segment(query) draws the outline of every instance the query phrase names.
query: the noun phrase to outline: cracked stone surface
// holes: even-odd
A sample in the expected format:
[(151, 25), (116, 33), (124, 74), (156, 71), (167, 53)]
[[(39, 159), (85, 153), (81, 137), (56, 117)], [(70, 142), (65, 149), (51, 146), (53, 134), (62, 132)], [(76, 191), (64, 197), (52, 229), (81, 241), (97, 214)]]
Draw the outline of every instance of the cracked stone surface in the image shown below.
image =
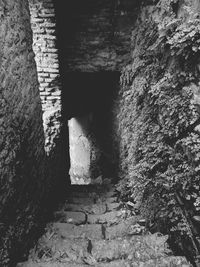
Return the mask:
[(17, 267), (82, 267), (86, 266), (107, 267), (186, 267), (191, 266), (184, 257), (177, 257), (173, 256), (167, 245), (167, 236), (163, 236), (159, 234), (149, 234), (145, 229), (145, 222), (141, 216), (132, 214), (121, 201), (119, 201), (118, 194), (113, 184), (108, 187), (99, 186), (72, 186), (70, 196), (67, 200), (54, 215), (54, 220), (47, 225), (45, 234), (39, 239), (37, 245), (30, 252), (29, 258), (26, 262), (17, 264)]

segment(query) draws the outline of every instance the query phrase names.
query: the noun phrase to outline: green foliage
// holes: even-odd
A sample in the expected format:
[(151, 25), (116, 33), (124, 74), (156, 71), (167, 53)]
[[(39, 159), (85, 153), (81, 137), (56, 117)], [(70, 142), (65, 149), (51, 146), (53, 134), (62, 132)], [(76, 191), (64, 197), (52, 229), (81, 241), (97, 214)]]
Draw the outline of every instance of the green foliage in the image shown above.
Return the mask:
[[(182, 251), (188, 251), (193, 259), (199, 252), (200, 248), (195, 238), (198, 232), (193, 220), (194, 216), (200, 216), (200, 134), (196, 128), (200, 124), (199, 101), (200, 97), (198, 76), (194, 66), (190, 66), (190, 60), (197, 57), (200, 46), (200, 20), (194, 15), (189, 17), (191, 9), (187, 9), (188, 18), (177, 18), (171, 7), (171, 3), (177, 1), (160, 1), (156, 11), (153, 15), (159, 34), (153, 45), (149, 46), (149, 51), (158, 57), (158, 51), (162, 51), (161, 60), (149, 60), (148, 55), (145, 62), (140, 60), (141, 56), (137, 56), (132, 65), (127, 67), (121, 77), (124, 93), (122, 103), (132, 109), (129, 124), (127, 118), (123, 126), (128, 128), (131, 133), (127, 134), (127, 140), (133, 143), (134, 148), (127, 148), (128, 155), (124, 156), (127, 165), (131, 165), (128, 170), (126, 179), (121, 184), (122, 194), (127, 191), (136, 205), (147, 218), (150, 229), (158, 230), (170, 236), (170, 240)], [(195, 93), (198, 101), (194, 101)], [(193, 65), (198, 63), (194, 60)], [(124, 134), (126, 130), (121, 130)], [(142, 39), (141, 44), (145, 43)], [(159, 8), (159, 17), (157, 10)]]
[(176, 31), (175, 31), (170, 35), (167, 38), (167, 42), (170, 46), (172, 51), (172, 55), (181, 55), (187, 58), (190, 54), (194, 54), (200, 50), (200, 19), (195, 18), (197, 19), (189, 20), (188, 22), (182, 23), (179, 25), (177, 25)]
[(170, 51), (171, 55), (181, 56), (186, 59), (190, 57), (191, 55), (195, 55), (200, 49), (200, 21), (197, 9), (195, 14), (194, 10), (189, 6), (185, 5), (182, 9), (183, 9), (181, 13), (178, 17), (173, 11), (172, 5), (179, 1), (173, 0), (169, 1), (161, 0), (157, 6), (159, 16), (155, 17), (155, 20), (157, 23), (159, 35), (159, 39), (157, 44), (167, 46), (165, 45), (170, 45)]

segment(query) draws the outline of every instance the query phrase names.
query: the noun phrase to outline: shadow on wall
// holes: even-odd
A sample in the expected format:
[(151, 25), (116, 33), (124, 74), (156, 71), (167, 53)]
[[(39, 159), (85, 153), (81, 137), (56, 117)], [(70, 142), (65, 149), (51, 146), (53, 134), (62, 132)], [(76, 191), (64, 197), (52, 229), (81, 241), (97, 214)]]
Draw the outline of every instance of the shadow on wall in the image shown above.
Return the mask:
[[(60, 134), (54, 141), (54, 146), (47, 156), (44, 150), (44, 133), (39, 140), (38, 136), (34, 137), (34, 142), (29, 142), (30, 136), (32, 137), (33, 133), (37, 133), (38, 129), (34, 129), (34, 124), (25, 135), (23, 132), (23, 139), (17, 159), (17, 163), (15, 167), (16, 175), (15, 179), (11, 184), (8, 192), (10, 195), (1, 212), (0, 235), (1, 235), (0, 246), (0, 258), (1, 266), (15, 267), (17, 262), (26, 261), (29, 251), (38, 239), (44, 232), (45, 227), (48, 222), (52, 221), (53, 212), (57, 209), (58, 204), (66, 199), (70, 182), (68, 173), (69, 163), (68, 149), (63, 149), (68, 147), (68, 128), (64, 125), (61, 127)], [(42, 131), (42, 120), (39, 127)], [(36, 155), (39, 160), (36, 160)]]

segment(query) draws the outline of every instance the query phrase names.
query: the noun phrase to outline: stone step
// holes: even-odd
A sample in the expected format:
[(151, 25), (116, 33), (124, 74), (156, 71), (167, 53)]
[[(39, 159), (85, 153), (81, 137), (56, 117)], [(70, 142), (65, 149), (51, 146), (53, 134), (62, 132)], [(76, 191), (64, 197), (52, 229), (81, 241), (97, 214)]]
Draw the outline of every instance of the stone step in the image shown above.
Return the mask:
[[(55, 259), (59, 261), (71, 261), (79, 263), (85, 263), (85, 259), (89, 258), (90, 262), (92, 258), (93, 262), (105, 262), (109, 261), (118, 260), (124, 258), (124, 259), (131, 256), (131, 259), (135, 259), (135, 255), (139, 253), (140, 257), (144, 258), (144, 252), (140, 250), (146, 246), (149, 251), (149, 249), (147, 245), (146, 238), (139, 236), (132, 236), (134, 237), (124, 239), (120, 238), (113, 240), (91, 240), (84, 238), (66, 239), (62, 239), (58, 236), (54, 236), (49, 239), (48, 236), (41, 239), (37, 247), (37, 252), (31, 255), (31, 259), (41, 258), (46, 260)], [(148, 255), (154, 255), (155, 251), (151, 249)], [(146, 260), (150, 259), (145, 253)], [(138, 260), (137, 256), (135, 260)]]
[(115, 197), (119, 194), (118, 193), (115, 189), (114, 187), (113, 189), (109, 190), (108, 191), (101, 194), (101, 196), (105, 197), (103, 198)]
[(73, 263), (72, 261), (72, 263), (68, 262), (56, 262), (58, 261), (50, 262), (33, 262), (27, 261), (29, 262), (19, 263), (18, 263), (16, 267), (88, 267), (88, 265), (84, 264)]
[(107, 262), (103, 263), (100, 263), (97, 265), (94, 266), (101, 267), (131, 267), (131, 265), (128, 261), (124, 260), (118, 260), (116, 261), (109, 262), (105, 263)]
[(63, 239), (58, 237), (60, 236), (54, 236), (50, 239), (46, 238), (45, 237), (41, 239), (37, 246), (37, 248), (36, 252), (33, 251), (29, 258), (33, 260), (34, 259), (41, 259), (47, 261), (52, 260), (50, 259), (55, 259), (58, 261), (73, 262), (80, 263), (84, 263), (84, 259), (88, 254), (88, 249), (90, 252), (90, 248), (91, 242), (87, 239), (78, 238), (72, 239)]
[(91, 193), (85, 192), (71, 192), (69, 196), (71, 197), (84, 198), (97, 198), (100, 196), (95, 192), (91, 192), (93, 193), (89, 192)]
[[(98, 199), (92, 198), (86, 198), (76, 197), (72, 197), (60, 208), (64, 210), (79, 211), (86, 211), (90, 213), (94, 213), (101, 214), (105, 212), (107, 208), (110, 211), (114, 209), (118, 209), (121, 207), (122, 203), (117, 202), (117, 198), (116, 197), (112, 197), (105, 200), (102, 199), (104, 198), (96, 198)], [(102, 213), (102, 209), (104, 210)]]
[(77, 211), (84, 212), (88, 214), (104, 214), (106, 212), (107, 208), (106, 204), (105, 203), (101, 203), (88, 205), (76, 204), (66, 203), (62, 208), (63, 211)]
[(111, 197), (105, 198), (105, 203), (107, 204), (114, 203), (118, 203), (118, 197), (116, 196)]
[(122, 215), (123, 215), (121, 211), (113, 211), (107, 212), (103, 214), (97, 215), (99, 214), (88, 214), (86, 217), (86, 214), (82, 212), (66, 211), (62, 211), (58, 212), (54, 212), (55, 220), (59, 222), (71, 223), (76, 225), (85, 224), (86, 222), (90, 224), (108, 224), (110, 225), (115, 223), (116, 224), (123, 220)]
[[(109, 239), (114, 239), (119, 237), (130, 236), (137, 234), (138, 234), (137, 229), (141, 226), (136, 223), (142, 218), (139, 216), (134, 216), (129, 218), (124, 221), (119, 222), (121, 221), (117, 217), (115, 212), (108, 212), (108, 213), (111, 217), (110, 216), (110, 221), (112, 222), (119, 223), (111, 226), (103, 224), (109, 220), (109, 215), (108, 217), (106, 213), (105, 216), (101, 215), (97, 215), (97, 216), (93, 222), (99, 222), (99, 224), (96, 223), (79, 225), (74, 225), (71, 223), (56, 222), (52, 224), (53, 231), (54, 231), (65, 238), (69, 238), (70, 239), (74, 238), (85, 237), (91, 239), (100, 239), (104, 238)], [(119, 213), (120, 215), (120, 210)], [(88, 217), (89, 219), (89, 214)]]
[(96, 193), (98, 194), (106, 191), (109, 190), (107, 187), (98, 185), (88, 184), (90, 185), (71, 185), (68, 192), (67, 191), (68, 195), (67, 196), (71, 194), (71, 192), (88, 193)]
[(95, 185), (90, 185), (91, 184), (87, 185), (71, 185), (69, 189), (70, 191), (68, 192), (84, 192), (86, 193), (93, 192), (97, 191), (97, 189)]
[(82, 212), (66, 211), (61, 211), (59, 212), (55, 212), (54, 215), (56, 221), (59, 222), (64, 222), (74, 224), (76, 225), (85, 224), (87, 220), (86, 214)]
[(92, 246), (91, 254), (97, 262), (109, 262), (114, 260), (125, 259), (131, 260), (131, 262), (148, 261), (157, 257), (158, 258), (165, 255), (169, 251), (166, 245), (166, 237), (154, 235), (136, 235), (138, 236), (133, 236), (129, 238), (120, 238), (112, 240), (95, 240), (91, 242), (91, 248)]
[(71, 239), (80, 238), (87, 238), (92, 240), (97, 239), (103, 239), (104, 237), (102, 230), (102, 226), (99, 224), (94, 224), (90, 225), (88, 224), (76, 226), (76, 225), (66, 223), (62, 223), (56, 222), (57, 223), (53, 223), (52, 228), (61, 238)]
[(124, 218), (125, 215), (124, 210), (119, 209), (124, 205), (118, 202), (118, 194), (113, 185), (109, 184), (109, 186), (87, 186), (71, 186), (71, 191), (69, 194), (68, 202), (63, 205), (60, 211), (55, 212), (55, 222), (50, 225), (45, 235), (42, 236), (38, 242), (37, 249), (32, 251), (27, 262), (17, 264), (17, 267), (84, 267), (88, 266), (101, 267), (188, 267), (190, 266), (184, 257), (167, 256), (168, 250), (166, 247), (166, 237), (160, 236), (156, 234), (152, 235), (144, 235), (145, 221), (139, 216), (133, 216), (128, 218)]
[(102, 267), (191, 267), (193, 266), (189, 264), (185, 258), (186, 257), (181, 257), (169, 256), (167, 257), (161, 257), (157, 259), (153, 259), (148, 261), (142, 262), (143, 261), (138, 262), (128, 261), (124, 260), (114, 261), (107, 263), (103, 263), (95, 266)]
[(112, 241), (105, 240), (93, 241), (92, 244), (92, 249), (91, 253), (94, 258), (99, 262), (109, 262), (114, 260), (118, 260), (122, 258), (127, 258), (129, 252), (133, 253), (132, 252), (131, 247), (131, 243), (127, 240), (117, 239), (115, 240), (110, 240)]
[(139, 228), (138, 221), (142, 220), (141, 219), (141, 216), (132, 216), (132, 217), (125, 219), (127, 220), (122, 221), (115, 225), (109, 226), (105, 228), (105, 235), (106, 239), (114, 239), (120, 237), (130, 236), (136, 234), (137, 234), (137, 232), (135, 226), (136, 225), (138, 225)]
[[(72, 204), (74, 204), (74, 207), (78, 208), (79, 210), (82, 209), (89, 208), (86, 206), (93, 206), (94, 204), (101, 205), (103, 204), (109, 206), (109, 208), (110, 210), (113, 204), (114, 210), (117, 206), (118, 207), (122, 204), (117, 202), (117, 197), (112, 197), (104, 200), (103, 198), (98, 198), (74, 197), (70, 197), (67, 202), (63, 205), (63, 208), (67, 209), (73, 207)], [(75, 204), (78, 204), (78, 206), (75, 206)]]
[(87, 197), (89, 198), (74, 197), (70, 197), (69, 199), (69, 203), (74, 204), (89, 205), (91, 205), (96, 203), (96, 199), (95, 198), (91, 198)]
[(119, 202), (114, 202), (116, 203), (108, 203), (106, 204), (107, 208), (107, 211), (119, 210), (123, 205), (123, 204)]
[(28, 262), (20, 263), (15, 267), (86, 267), (90, 266), (97, 267), (130, 267), (131, 265), (127, 262), (125, 260), (121, 260), (119, 261), (115, 261), (108, 263), (99, 263), (89, 265), (87, 264), (81, 264), (69, 262), (49, 262)]
[(99, 224), (97, 223), (110, 224), (119, 223), (122, 219), (122, 212), (120, 211), (111, 211), (100, 215), (95, 214), (93, 215), (94, 214), (89, 214), (87, 217), (87, 222), (90, 224)]
[(67, 191), (67, 196), (69, 196), (72, 192), (76, 194), (80, 193), (87, 194), (92, 194), (96, 193), (98, 195), (102, 195), (107, 193), (108, 192), (113, 192), (108, 194), (108, 197), (111, 193), (113, 196), (113, 193), (116, 194), (118, 193), (118, 192), (115, 187), (115, 185), (108, 183), (109, 184), (96, 185), (92, 184), (88, 185), (71, 185), (68, 192)]
[(85, 259), (89, 258), (90, 262), (92, 258), (93, 262), (109, 262), (115, 260), (124, 259), (128, 259), (134, 261), (147, 261), (153, 258), (159, 257), (170, 251), (166, 248), (166, 237), (155, 235), (137, 235), (129, 237), (118, 238), (111, 240), (99, 240), (84, 238), (77, 238), (71, 239), (67, 238), (63, 239), (59, 236), (55, 235), (50, 238), (48, 235), (43, 237), (38, 244), (37, 248), (37, 252), (30, 256), (34, 259), (40, 257), (49, 259), (56, 259), (60, 261), (73, 261), (79, 263), (85, 263)]
[[(136, 262), (129, 260), (130, 261), (124, 260), (120, 260), (108, 262), (91, 264), (90, 266), (98, 267), (173, 267), (192, 267), (192, 265), (188, 263), (185, 257), (175, 256), (169, 256), (167, 257), (161, 257), (156, 259), (152, 259), (147, 261), (136, 261)], [(19, 263), (15, 266), (18, 267), (86, 267), (90, 265), (87, 264), (81, 264), (70, 262), (61, 262), (57, 261), (51, 262), (35, 262), (27, 261), (29, 262)]]
[(136, 262), (131, 264), (131, 267), (192, 267), (192, 265), (188, 263), (185, 257), (179, 256), (170, 256), (166, 257), (159, 257), (155, 259), (148, 260), (148, 261), (136, 263)]
[[(95, 193), (87, 195), (82, 193), (81, 194), (73, 192), (68, 198), (68, 201), (69, 203), (78, 204), (86, 205), (95, 203), (99, 203), (104, 202), (109, 204), (112, 203), (118, 202), (118, 197), (112, 192), (108, 192), (105, 194), (99, 195)], [(109, 194), (108, 195), (108, 196), (105, 195)]]

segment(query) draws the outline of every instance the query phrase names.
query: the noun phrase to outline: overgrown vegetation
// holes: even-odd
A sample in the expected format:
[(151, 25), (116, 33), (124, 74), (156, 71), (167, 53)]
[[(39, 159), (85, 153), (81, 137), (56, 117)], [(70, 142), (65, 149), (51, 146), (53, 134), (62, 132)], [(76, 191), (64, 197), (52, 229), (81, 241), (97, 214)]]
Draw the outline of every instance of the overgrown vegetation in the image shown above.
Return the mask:
[(200, 124), (200, 99), (199, 66), (198, 61), (200, 46), (200, 20), (192, 2), (188, 1), (187, 4), (174, 0), (169, 1), (165, 0), (157, 2), (156, 7), (144, 7), (133, 35), (133, 63), (125, 68), (121, 77), (122, 89), (120, 93), (120, 103), (121, 110), (119, 118), (122, 122), (120, 130), (124, 137), (120, 144), (126, 152), (122, 155), (121, 167), (125, 177), (122, 181), (120, 187), (123, 196), (130, 198), (135, 202), (135, 206), (146, 216), (150, 230), (169, 234), (171, 243), (175, 252), (179, 254), (185, 254), (195, 264), (200, 253), (199, 232), (200, 226), (200, 132), (197, 128)]

